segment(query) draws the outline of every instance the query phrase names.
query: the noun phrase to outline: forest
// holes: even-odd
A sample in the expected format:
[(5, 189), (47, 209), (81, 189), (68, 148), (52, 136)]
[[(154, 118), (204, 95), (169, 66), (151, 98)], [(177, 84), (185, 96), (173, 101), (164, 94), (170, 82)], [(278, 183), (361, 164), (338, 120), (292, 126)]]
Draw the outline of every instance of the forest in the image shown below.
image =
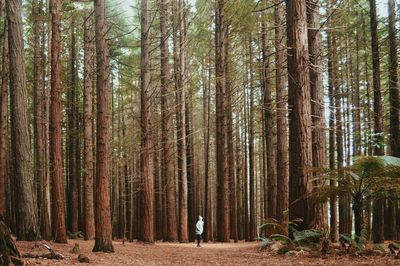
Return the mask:
[(70, 265), (76, 262), (89, 262), (93, 265), (198, 265), (211, 264), (246, 265), (252, 264), (289, 265), (335, 262), (347, 265), (367, 262), (390, 265), (400, 258), (400, 107), (398, 54), (400, 2), (392, 0), (0, 0), (0, 265), (39, 265), (43, 259), (51, 259), (54, 265)]

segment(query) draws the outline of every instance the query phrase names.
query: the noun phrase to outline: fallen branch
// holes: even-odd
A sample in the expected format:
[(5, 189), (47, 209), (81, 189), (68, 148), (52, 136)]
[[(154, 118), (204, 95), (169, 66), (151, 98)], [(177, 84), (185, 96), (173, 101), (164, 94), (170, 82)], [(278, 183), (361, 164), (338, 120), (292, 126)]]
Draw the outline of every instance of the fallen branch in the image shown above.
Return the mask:
[(44, 259), (48, 259), (61, 260), (66, 258), (61, 254), (55, 251), (48, 245), (44, 243), (40, 243), (40, 245), (46, 248), (49, 252), (50, 253), (40, 254), (42, 255), (37, 255), (29, 253), (24, 254), (23, 257), (25, 258)]

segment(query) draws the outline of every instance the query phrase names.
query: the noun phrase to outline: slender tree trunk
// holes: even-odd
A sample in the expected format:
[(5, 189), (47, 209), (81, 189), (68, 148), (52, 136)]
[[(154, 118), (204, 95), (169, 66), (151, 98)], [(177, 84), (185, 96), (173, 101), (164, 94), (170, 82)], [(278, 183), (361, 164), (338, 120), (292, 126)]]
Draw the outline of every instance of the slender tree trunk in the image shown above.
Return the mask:
[[(329, 105), (329, 163), (329, 167), (332, 171), (336, 168), (335, 147), (336, 140), (335, 135), (335, 107), (334, 84), (334, 70), (333, 55), (335, 52), (335, 48), (333, 45), (333, 33), (329, 32), (327, 37), (328, 47), (328, 83)], [(329, 198), (330, 210), (330, 237), (332, 242), (337, 242), (338, 240), (337, 210), (337, 196), (333, 196)], [(330, 14), (328, 21), (329, 27), (332, 27), (332, 23), (331, 12), (332, 1), (329, 1), (328, 6), (329, 10), (328, 14)], [(330, 180), (330, 186), (332, 190), (336, 186), (336, 182), (334, 180)]]
[(70, 74), (69, 72), (70, 85), (68, 93), (68, 169), (69, 191), (70, 195), (68, 205), (69, 209), (71, 232), (74, 233), (78, 232), (78, 216), (79, 212), (78, 203), (79, 202), (78, 195), (79, 191), (78, 182), (78, 173), (79, 175), (77, 158), (78, 150), (77, 140), (79, 140), (77, 129), (77, 119), (76, 82), (76, 70), (75, 66), (76, 62), (76, 50), (75, 21), (75, 17), (72, 13), (71, 20), (71, 35), (70, 58)]
[[(322, 50), (320, 29), (319, 0), (307, 0), (308, 32), (308, 36), (310, 56), (310, 82), (311, 104), (312, 126), (312, 145), (313, 167), (318, 168), (325, 168), (325, 148), (326, 144), (325, 133), (324, 110), (324, 96), (322, 74)], [(325, 228), (327, 225), (327, 208), (326, 204), (318, 203), (312, 207), (314, 212), (313, 216), (314, 220), (311, 225), (313, 227)]]
[(239, 119), (236, 121), (237, 125), (235, 130), (236, 140), (236, 186), (237, 190), (236, 194), (237, 198), (237, 212), (238, 234), (238, 239), (242, 241), (245, 237), (244, 236), (244, 222), (243, 215), (244, 211), (243, 204), (243, 179), (242, 181), (243, 173), (243, 167), (241, 146), (242, 146), (241, 142), (240, 131), (240, 124)]
[(264, 101), (263, 105), (265, 125), (266, 153), (267, 177), (266, 181), (268, 190), (267, 195), (268, 200), (264, 202), (268, 207), (268, 211), (267, 218), (277, 219), (277, 202), (278, 198), (277, 187), (278, 180), (277, 179), (277, 166), (275, 144), (274, 119), (273, 110), (272, 91), (269, 78), (269, 55), (267, 49), (267, 29), (265, 16), (261, 24), (262, 54), (262, 65), (263, 63), (262, 72), (263, 98)]
[(173, 92), (170, 88), (169, 63), (168, 34), (168, 10), (169, 0), (160, 0), (160, 7), (161, 12), (160, 21), (161, 43), (161, 86), (162, 96), (161, 100), (162, 140), (162, 159), (161, 163), (162, 179), (164, 180), (166, 187), (166, 225), (167, 223), (166, 241), (170, 241), (172, 242), (177, 240), (177, 225), (176, 214), (175, 189), (174, 166), (173, 155), (174, 151), (173, 136), (173, 123), (172, 119), (173, 101)]
[(50, 129), (50, 172), (52, 179), (52, 215), (53, 235), (55, 242), (62, 243), (67, 243), (65, 219), (64, 188), (64, 184), (62, 172), (62, 158), (61, 115), (62, 111), (61, 100), (61, 48), (61, 5), (60, 1), (54, 0), (50, 0), (50, 8), (52, 16), (52, 27), (51, 50), (51, 84)]
[[(0, 101), (0, 216), (5, 216), (7, 211), (7, 201), (6, 190), (8, 183), (8, 151), (9, 151), (8, 147), (9, 143), (8, 138), (8, 100), (9, 78), (9, 61), (8, 38), (8, 34), (7, 19), (4, 19), (4, 34), (2, 40), (2, 57), (1, 78)], [(0, 12), (4, 13), (4, 4), (3, 2), (0, 8)]]
[[(394, 0), (389, 0), (389, 40), (390, 44), (389, 63), (389, 79), (390, 101), (390, 146), (391, 154), (396, 157), (400, 157), (400, 104), (398, 84), (398, 77), (397, 70), (398, 72), (397, 49), (397, 32), (396, 25), (395, 2)], [(390, 238), (392, 240), (397, 240), (397, 210), (398, 200), (389, 200), (389, 207), (391, 211), (391, 217), (389, 217), (388, 225)]]
[(8, 25), (9, 58), (10, 72), (10, 93), (11, 99), (10, 103), (11, 111), (11, 135), (14, 170), (14, 177), (16, 181), (15, 191), (18, 195), (17, 210), (17, 236), (19, 240), (35, 240), (40, 238), (40, 234), (38, 226), (37, 208), (34, 189), (34, 177), (31, 162), (31, 152), (29, 135), (28, 114), (28, 103), (26, 83), (24, 53), (23, 29), (22, 18), (22, 9), (20, 0), (11, 0), (6, 2)]
[(248, 149), (249, 155), (249, 174), (250, 172), (249, 181), (250, 188), (249, 191), (250, 210), (249, 239), (250, 241), (254, 241), (256, 236), (256, 200), (255, 185), (256, 181), (255, 174), (254, 144), (254, 114), (255, 110), (254, 103), (254, 93), (255, 87), (254, 89), (253, 72), (253, 64), (252, 60), (253, 60), (252, 38), (250, 35), (249, 42), (249, 65), (250, 87), (250, 91), (249, 122), (249, 151)]
[[(230, 204), (231, 208), (230, 219), (230, 231), (231, 229), (230, 237), (236, 242), (238, 242), (238, 232), (237, 209), (237, 203), (236, 184), (237, 186), (235, 171), (235, 159), (234, 148), (233, 141), (234, 143), (233, 125), (232, 104), (233, 88), (231, 82), (230, 64), (229, 55), (230, 46), (229, 41), (229, 36), (227, 36), (225, 44), (226, 48), (225, 47), (226, 69), (226, 95), (227, 131), (227, 148), (229, 165), (228, 171), (228, 175), (230, 179)], [(229, 31), (229, 28), (226, 30)]]
[(227, 28), (225, 20), (225, 12), (224, 8), (225, 4), (225, 0), (217, 0), (215, 26), (215, 47), (216, 51), (215, 55), (216, 79), (216, 111), (217, 115), (216, 120), (216, 141), (217, 176), (218, 200), (217, 206), (218, 222), (218, 240), (222, 242), (229, 242), (230, 238), (230, 225), (229, 182), (228, 171), (227, 126), (226, 103), (226, 60), (225, 45), (227, 32)]
[(390, 44), (389, 63), (389, 76), (390, 108), (390, 148), (392, 156), (400, 157), (400, 104), (398, 82), (398, 77), (397, 70), (398, 72), (397, 49), (397, 34), (396, 23), (395, 4), (395, 0), (389, 0), (389, 40)]
[(308, 168), (312, 166), (311, 125), (311, 111), (309, 83), (309, 56), (307, 34), (307, 28), (306, 5), (305, 0), (300, 0), (296, 1), (289, 1), (287, 4), (286, 16), (287, 26), (288, 62), (289, 84), (289, 130), (289, 198), (290, 202), (298, 201), (289, 207), (289, 218), (292, 219), (300, 218), (304, 221), (300, 227), (307, 228), (312, 220), (309, 203), (304, 197), (309, 193), (311, 188), (309, 183), (310, 175)]
[(284, 32), (285, 14), (285, 8), (281, 0), (274, 0), (275, 6), (275, 45), (277, 50), (275, 55), (276, 79), (276, 87), (277, 131), (277, 152), (276, 156), (277, 168), (277, 216), (277, 220), (283, 224), (285, 229), (283, 233), (287, 235), (288, 233), (288, 226), (287, 228), (288, 216), (283, 213), (288, 210), (289, 206), (288, 181), (289, 176), (288, 161), (287, 129), (286, 114), (287, 116), (286, 98), (287, 94), (286, 89), (285, 57), (285, 49), (284, 40), (285, 36)]
[(142, 226), (142, 241), (147, 242), (153, 242), (154, 240), (153, 215), (154, 193), (154, 178), (153, 165), (152, 150), (153, 146), (151, 134), (151, 94), (149, 61), (150, 51), (150, 20), (148, 2), (147, 0), (143, 0), (141, 4), (141, 134), (141, 175), (143, 179), (143, 187), (141, 195), (142, 214), (141, 212)]
[(83, 107), (84, 115), (83, 119), (84, 133), (83, 167), (84, 191), (84, 234), (85, 240), (89, 240), (94, 239), (95, 234), (94, 219), (94, 206), (93, 183), (94, 180), (93, 161), (93, 105), (92, 101), (93, 95), (93, 59), (94, 57), (93, 50), (94, 52), (92, 28), (93, 19), (91, 19), (90, 10), (86, 8), (84, 16), (84, 79), (83, 94), (84, 100)]
[(49, 236), (49, 224), (45, 225), (46, 219), (45, 214), (46, 207), (44, 204), (45, 188), (44, 184), (45, 180), (45, 168), (44, 140), (42, 123), (43, 115), (43, 101), (42, 97), (43, 83), (42, 74), (43, 70), (42, 65), (41, 40), (41, 30), (42, 24), (41, 19), (41, 9), (42, 3), (39, 4), (38, 0), (33, 0), (34, 36), (34, 52), (33, 75), (34, 106), (34, 167), (35, 181), (37, 185), (38, 199), (39, 214), (41, 234), (46, 235), (48, 240)]
[(209, 161), (210, 157), (210, 128), (211, 90), (211, 35), (210, 37), (210, 41), (208, 57), (208, 66), (207, 75), (204, 81), (203, 113), (204, 129), (204, 164), (205, 169), (204, 171), (205, 185), (204, 208), (205, 222), (205, 226), (204, 233), (205, 231), (204, 241), (213, 241), (213, 222), (212, 209), (213, 195), (211, 186), (211, 177), (209, 173), (210, 165)]
[(187, 177), (186, 128), (185, 124), (186, 122), (185, 114), (186, 89), (186, 80), (184, 80), (186, 76), (185, 72), (186, 72), (185, 48), (186, 44), (184, 33), (184, 5), (183, 0), (174, 0), (173, 10), (174, 18), (173, 42), (174, 50), (174, 73), (176, 102), (176, 117), (177, 139), (178, 165), (179, 198), (179, 219), (178, 236), (179, 242), (188, 242), (188, 190)]
[(95, 0), (94, 4), (95, 16), (95, 34), (96, 48), (97, 70), (97, 78), (96, 82), (97, 98), (96, 97), (97, 107), (96, 156), (96, 180), (95, 193), (96, 197), (95, 224), (95, 245), (93, 249), (94, 252), (114, 252), (112, 241), (112, 231), (110, 207), (110, 146), (110, 129), (109, 129), (111, 117), (110, 116), (110, 86), (109, 79), (110, 71), (108, 46), (106, 40), (106, 9), (105, 0)]
[(353, 104), (354, 108), (353, 117), (353, 124), (354, 144), (354, 156), (361, 156), (361, 137), (362, 139), (361, 130), (361, 112), (360, 89), (360, 41), (359, 32), (357, 29), (356, 40), (356, 58), (355, 81), (355, 85), (353, 89)]
[[(372, 60), (373, 70), (374, 104), (373, 108), (374, 112), (374, 139), (378, 145), (375, 145), (374, 151), (376, 156), (384, 155), (383, 134), (382, 136), (383, 131), (382, 102), (381, 92), (380, 75), (380, 69), (379, 44), (377, 28), (378, 26), (376, 11), (376, 5), (375, 0), (369, 0), (370, 8), (371, 38)], [(379, 243), (383, 242), (384, 238), (384, 200), (376, 200), (373, 205), (374, 206), (373, 215), (373, 240), (375, 243)]]

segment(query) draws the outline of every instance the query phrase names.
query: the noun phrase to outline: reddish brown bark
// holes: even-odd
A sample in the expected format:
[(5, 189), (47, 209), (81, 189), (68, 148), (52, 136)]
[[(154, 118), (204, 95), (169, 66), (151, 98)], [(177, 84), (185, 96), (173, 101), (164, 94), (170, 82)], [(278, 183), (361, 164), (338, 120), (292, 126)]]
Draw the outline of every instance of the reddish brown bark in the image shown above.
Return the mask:
[[(276, 87), (277, 131), (277, 152), (276, 156), (277, 168), (277, 220), (284, 224), (286, 224), (288, 220), (288, 216), (283, 213), (288, 210), (289, 203), (288, 186), (289, 171), (288, 166), (287, 126), (287, 121), (286, 116), (287, 112), (286, 101), (287, 94), (286, 89), (285, 54), (286, 54), (284, 42), (284, 38), (285, 8), (283, 4), (280, 0), (275, 0), (275, 34), (276, 58), (275, 62), (276, 70)], [(285, 225), (285, 234), (288, 234), (288, 229)]]
[(266, 182), (267, 184), (267, 201), (263, 201), (267, 204), (268, 213), (266, 217), (276, 219), (277, 217), (277, 202), (278, 198), (277, 187), (277, 168), (275, 138), (275, 131), (274, 126), (275, 118), (273, 114), (272, 87), (271, 87), (269, 75), (270, 67), (269, 55), (267, 46), (267, 30), (265, 17), (262, 22), (261, 30), (262, 48), (262, 74), (263, 96), (263, 105), (265, 124), (265, 133), (267, 176)]
[(86, 9), (84, 13), (84, 73), (83, 96), (83, 132), (84, 136), (83, 161), (84, 212), (84, 239), (89, 240), (94, 239), (95, 234), (94, 219), (94, 206), (93, 183), (94, 179), (93, 158), (93, 105), (92, 101), (93, 95), (93, 60), (94, 56), (93, 35), (93, 29), (91, 26), (93, 20), (90, 15), (90, 10)]
[(62, 170), (62, 149), (61, 126), (61, 59), (61, 49), (60, 45), (61, 41), (61, 13), (61, 2), (56, 0), (50, 0), (50, 9), (52, 17), (51, 59), (51, 90), (50, 113), (50, 172), (52, 184), (52, 217), (53, 235), (55, 242), (62, 243), (67, 243), (65, 220), (64, 189)]
[(225, 19), (225, 12), (224, 8), (225, 4), (225, 0), (218, 0), (215, 11), (216, 15), (215, 20), (215, 47), (216, 87), (216, 111), (217, 115), (216, 120), (216, 148), (217, 170), (217, 186), (218, 190), (217, 215), (218, 219), (217, 228), (217, 232), (218, 240), (222, 242), (228, 242), (230, 239), (230, 219), (229, 188), (228, 165), (227, 142), (226, 95), (226, 59), (225, 46), (227, 30)]
[[(373, 75), (373, 88), (374, 96), (373, 94), (374, 128), (374, 140), (376, 143), (374, 151), (375, 155), (384, 155), (383, 117), (381, 89), (380, 78), (380, 59), (379, 52), (378, 26), (375, 0), (369, 0), (370, 8), (370, 16), (371, 38), (372, 59)], [(373, 205), (373, 226), (372, 230), (373, 234), (373, 241), (376, 243), (381, 243), (384, 239), (384, 200), (376, 200)]]
[[(310, 57), (310, 82), (311, 104), (312, 126), (312, 145), (313, 167), (321, 169), (325, 167), (325, 148), (326, 144), (325, 133), (324, 110), (324, 96), (322, 74), (322, 49), (320, 28), (319, 1), (317, 0), (307, 0), (308, 34)], [(312, 207), (313, 211), (311, 225), (313, 227), (325, 228), (327, 224), (327, 213), (326, 204), (317, 204)]]
[(95, 208), (95, 245), (93, 249), (94, 252), (114, 252), (112, 241), (112, 231), (110, 205), (110, 139), (110, 122), (111, 118), (110, 113), (110, 92), (109, 74), (110, 76), (109, 53), (106, 38), (106, 9), (105, 0), (95, 0), (94, 4), (95, 14), (95, 32), (96, 48), (97, 70), (96, 91), (97, 89), (97, 110), (96, 153), (96, 165)]
[(248, 240), (254, 241), (256, 236), (256, 191), (255, 167), (254, 140), (254, 114), (255, 110), (254, 101), (254, 85), (253, 62), (253, 46), (252, 37), (250, 34), (249, 43), (249, 69), (250, 83), (249, 116), (249, 121), (248, 119), (249, 127), (249, 142), (248, 146), (249, 166), (249, 197), (250, 207), (249, 232), (249, 236)]
[[(389, 0), (389, 40), (390, 44), (389, 63), (389, 80), (390, 102), (390, 146), (391, 156), (400, 157), (400, 104), (398, 84), (398, 77), (397, 70), (398, 72), (397, 51), (397, 32), (396, 25), (395, 2), (394, 0)], [(390, 215), (387, 226), (389, 230), (389, 239), (396, 240), (398, 236), (397, 227), (397, 209), (398, 201), (394, 200), (390, 200), (389, 203)]]
[(69, 209), (68, 211), (70, 224), (69, 225), (71, 232), (74, 233), (78, 232), (78, 220), (79, 210), (78, 206), (79, 200), (78, 196), (79, 190), (78, 184), (79, 180), (78, 158), (79, 138), (78, 134), (77, 99), (76, 93), (77, 89), (76, 78), (76, 52), (75, 17), (72, 13), (70, 29), (71, 31), (70, 56), (70, 69), (69, 78), (70, 82), (67, 95), (67, 103), (68, 125), (67, 135), (68, 145), (67, 149), (68, 159), (67, 157), (68, 165), (68, 170), (69, 192), (68, 205)]
[(148, 2), (147, 0), (143, 0), (141, 4), (141, 176), (143, 180), (143, 188), (141, 192), (141, 217), (142, 235), (140, 240), (147, 242), (154, 242), (153, 214), (154, 192), (154, 182), (153, 163), (152, 150), (153, 146), (151, 132), (151, 94), (149, 60), (150, 52), (150, 20)]
[(166, 241), (177, 241), (177, 229), (175, 194), (174, 162), (173, 157), (174, 150), (173, 137), (173, 123), (172, 119), (173, 101), (173, 94), (170, 86), (169, 85), (170, 80), (169, 69), (168, 30), (168, 10), (169, 0), (161, 0), (160, 4), (161, 16), (160, 14), (161, 50), (161, 86), (162, 96), (161, 100), (162, 130), (161, 134), (162, 144), (162, 150), (161, 171), (162, 179), (165, 183), (166, 189), (165, 193), (166, 195), (166, 227), (167, 229), (165, 237)]
[[(0, 101), (0, 216), (5, 216), (7, 209), (7, 198), (6, 194), (7, 180), (7, 174), (8, 140), (8, 105), (9, 71), (9, 65), (8, 36), (7, 19), (4, 19), (4, 34), (2, 40), (2, 57), (1, 78)], [(0, 10), (3, 14), (4, 7), (4, 3), (1, 3)]]
[(310, 210), (309, 205), (305, 197), (310, 191), (310, 186), (309, 182), (310, 176), (308, 169), (312, 165), (311, 128), (311, 113), (309, 75), (309, 56), (307, 34), (306, 0), (288, 1), (287, 4), (286, 14), (287, 28), (288, 62), (289, 88), (289, 93), (288, 97), (289, 103), (289, 174), (289, 199), (291, 203), (289, 210), (289, 219), (301, 218), (304, 222), (299, 226), (306, 229), (310, 224)]
[(38, 228), (37, 209), (34, 186), (34, 177), (31, 162), (31, 154), (29, 134), (28, 115), (28, 103), (26, 83), (24, 53), (23, 27), (22, 20), (22, 9), (20, 1), (17, 0), (13, 1), (6, 1), (6, 6), (8, 22), (9, 61), (10, 71), (10, 103), (11, 111), (10, 115), (11, 121), (11, 145), (13, 157), (13, 167), (15, 183), (15, 192), (18, 196), (16, 215), (17, 220), (17, 238), (20, 240), (35, 240), (40, 238), (40, 233)]

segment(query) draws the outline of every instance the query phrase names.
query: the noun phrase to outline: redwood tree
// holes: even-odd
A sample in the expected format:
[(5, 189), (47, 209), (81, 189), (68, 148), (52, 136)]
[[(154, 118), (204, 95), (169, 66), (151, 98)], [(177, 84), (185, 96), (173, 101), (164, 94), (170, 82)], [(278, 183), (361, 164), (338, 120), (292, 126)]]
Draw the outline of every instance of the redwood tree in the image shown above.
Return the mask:
[(57, 0), (50, 0), (50, 11), (52, 16), (51, 57), (51, 90), (50, 113), (50, 165), (50, 172), (52, 184), (51, 187), (52, 201), (52, 215), (53, 235), (55, 242), (62, 243), (67, 243), (66, 227), (65, 222), (64, 184), (62, 170), (62, 152), (61, 119), (62, 108), (61, 105), (61, 55), (61, 2)]
[(152, 151), (153, 145), (151, 131), (151, 101), (150, 96), (151, 94), (149, 61), (150, 51), (150, 20), (148, 2), (147, 0), (142, 0), (141, 5), (141, 65), (140, 63), (141, 71), (141, 140), (141, 174), (143, 185), (141, 193), (141, 221), (142, 231), (141, 240), (145, 242), (154, 242), (154, 237), (153, 219), (154, 185), (153, 160)]
[[(311, 104), (312, 126), (312, 166), (316, 168), (325, 168), (325, 137), (324, 98), (322, 68), (322, 49), (320, 28), (319, 1), (317, 0), (307, 0), (308, 35), (310, 58), (310, 82)], [(326, 220), (327, 217), (325, 204), (316, 204), (312, 207), (314, 212), (313, 217), (312, 226), (317, 226), (321, 228), (325, 227), (327, 223)]]
[[(391, 156), (400, 157), (400, 112), (399, 114), (400, 103), (398, 85), (398, 77), (397, 70), (398, 72), (397, 51), (397, 32), (396, 25), (395, 4), (395, 0), (389, 0), (389, 43), (390, 47), (389, 60), (389, 80), (390, 102), (390, 146)], [(389, 230), (389, 237), (392, 241), (397, 239), (397, 207), (398, 201), (392, 198), (389, 202), (389, 210), (391, 214), (387, 226)]]
[[(373, 77), (373, 93), (374, 91), (373, 100), (374, 122), (374, 135), (375, 147), (374, 152), (376, 156), (384, 155), (383, 136), (383, 117), (381, 89), (380, 78), (380, 64), (378, 32), (378, 25), (375, 0), (369, 0), (370, 8), (370, 16), (371, 38), (372, 57)], [(373, 202), (373, 241), (376, 243), (381, 243), (384, 239), (384, 200), (380, 199)]]
[(169, 0), (160, 0), (160, 9), (161, 13), (160, 18), (161, 46), (161, 86), (162, 94), (161, 98), (162, 126), (162, 153), (161, 170), (162, 178), (166, 187), (166, 217), (167, 229), (165, 237), (167, 241), (177, 241), (177, 224), (176, 215), (174, 165), (173, 155), (174, 151), (173, 146), (173, 123), (172, 119), (173, 101), (173, 94), (169, 85), (170, 80), (169, 69), (168, 29), (168, 8)]
[(95, 35), (96, 49), (97, 71), (96, 89), (97, 91), (97, 110), (96, 153), (96, 179), (95, 194), (96, 198), (95, 220), (95, 245), (93, 249), (94, 252), (114, 252), (112, 241), (112, 231), (110, 207), (110, 151), (110, 92), (111, 94), (109, 79), (110, 71), (108, 46), (106, 40), (106, 9), (105, 0), (94, 0), (95, 18)]
[(94, 206), (93, 183), (94, 179), (93, 158), (93, 105), (92, 101), (93, 93), (93, 54), (94, 48), (92, 39), (93, 39), (92, 29), (91, 25), (93, 21), (91, 17), (89, 9), (85, 9), (84, 14), (84, 67), (83, 102), (83, 121), (84, 132), (83, 165), (84, 209), (84, 236), (86, 240), (93, 239), (95, 235), (94, 220)]
[(229, 191), (228, 162), (227, 136), (226, 101), (226, 54), (224, 50), (226, 47), (225, 45), (227, 29), (225, 21), (225, 0), (218, 0), (216, 5), (215, 28), (215, 48), (216, 86), (216, 148), (217, 170), (217, 183), (218, 195), (217, 210), (218, 224), (217, 232), (218, 240), (222, 242), (228, 242), (230, 239), (230, 206), (229, 202), (230, 198)]
[(29, 134), (28, 113), (28, 104), (25, 69), (22, 12), (21, 2), (17, 0), (6, 1), (6, 6), (8, 22), (9, 61), (10, 69), (10, 83), (11, 131), (11, 144), (13, 159), (13, 166), (15, 182), (15, 192), (18, 196), (16, 213), (17, 217), (17, 236), (19, 240), (35, 240), (41, 237), (38, 227), (37, 208), (34, 187), (34, 177), (31, 162), (31, 154)]
[[(281, 0), (275, 0), (275, 13), (274, 17), (275, 21), (275, 44), (276, 48), (275, 59), (276, 74), (275, 72), (276, 82), (276, 95), (277, 137), (277, 151), (276, 155), (277, 171), (277, 211), (276, 209), (277, 220), (286, 225), (288, 218), (284, 213), (288, 208), (289, 204), (288, 185), (288, 179), (289, 175), (288, 162), (287, 131), (287, 124), (286, 113), (287, 115), (286, 98), (287, 94), (286, 89), (285, 53), (284, 37), (285, 7)], [(285, 233), (287, 233), (287, 226), (285, 226)]]
[[(4, 19), (4, 28), (2, 53), (2, 57), (0, 97), (0, 216), (6, 215), (7, 207), (7, 199), (6, 195), (7, 179), (7, 174), (8, 140), (8, 105), (9, 71), (9, 64), (8, 57), (9, 59), (8, 44), (8, 38), (7, 19)], [(2, 2), (0, 8), (0, 12), (4, 15), (4, 2)]]
[(307, 35), (307, 27), (306, 4), (305, 0), (300, 0), (296, 1), (288, 1), (286, 9), (288, 57), (289, 93), (288, 97), (289, 101), (289, 174), (289, 197), (291, 204), (289, 210), (289, 219), (301, 218), (304, 222), (299, 226), (306, 229), (310, 224), (310, 210), (308, 202), (304, 197), (310, 192), (310, 184), (309, 186), (310, 173), (307, 169), (312, 166), (311, 127), (310, 82), (309, 69), (309, 55)]

